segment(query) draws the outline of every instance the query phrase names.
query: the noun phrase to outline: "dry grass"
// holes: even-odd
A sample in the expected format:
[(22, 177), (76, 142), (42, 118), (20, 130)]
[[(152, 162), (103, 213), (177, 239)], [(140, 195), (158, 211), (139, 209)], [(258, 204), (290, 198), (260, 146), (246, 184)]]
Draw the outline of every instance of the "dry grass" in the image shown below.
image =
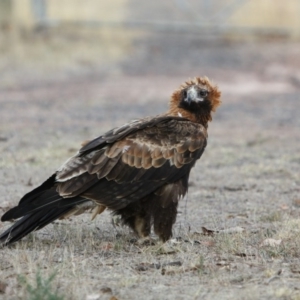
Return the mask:
[[(174, 295), (173, 289), (179, 289), (181, 294), (178, 298), (196, 299), (200, 297), (214, 298), (221, 295), (225, 299), (239, 298), (252, 299), (263, 290), (266, 297), (300, 299), (300, 294), (297, 288), (300, 270), (300, 265), (298, 261), (300, 245), (299, 233), (300, 223), (298, 219), (285, 218), (270, 229), (253, 232), (247, 230), (237, 233), (218, 233), (208, 236), (196, 232), (180, 235), (180, 239), (174, 239), (163, 245), (159, 243), (151, 246), (140, 245), (134, 241), (134, 236), (123, 228), (118, 234), (109, 221), (109, 215), (105, 215), (104, 220), (89, 225), (84, 219), (73, 222), (67, 221), (52, 225), (40, 232), (32, 234), (23, 241), (1, 251), (1, 267), (3, 274), (1, 281), (7, 284), (4, 296), (14, 300), (28, 295), (28, 287), (20, 283), (19, 275), (23, 276), (29, 285), (35, 287), (38, 273), (44, 280), (56, 273), (50, 288), (64, 299), (90, 299), (93, 295), (98, 299), (109, 299), (113, 296), (119, 299), (129, 298), (134, 299), (142, 298), (147, 299), (161, 298), (172, 299)], [(282, 241), (280, 245), (272, 246), (264, 246), (263, 241), (270, 238)]]
[[(105, 212), (92, 223), (88, 214), (55, 223), (38, 232), (31, 234), (22, 241), (0, 251), (1, 283), (5, 284), (3, 299), (22, 299), (29, 296), (28, 287), (19, 281), (22, 275), (31, 287), (37, 286), (37, 273), (45, 280), (55, 273), (50, 292), (67, 299), (139, 299), (214, 299), (219, 297), (223, 299), (256, 299), (261, 298), (300, 299), (298, 285), (300, 270), (300, 228), (299, 213), (292, 203), (279, 204), (286, 196), (279, 197), (276, 191), (262, 190), (267, 188), (265, 179), (255, 183), (244, 184), (235, 176), (234, 186), (230, 178), (222, 181), (210, 180), (219, 176), (219, 168), (207, 167), (223, 163), (223, 157), (219, 157), (218, 144), (222, 142), (215, 139), (201, 163), (197, 165), (192, 174), (188, 203), (181, 203), (180, 211), (174, 233), (174, 239), (165, 245), (158, 243), (152, 246), (142, 245), (135, 241), (136, 237), (126, 228), (113, 226), (109, 213)], [(43, 155), (33, 164), (31, 160), (21, 175), (34, 170), (41, 172), (41, 166), (48, 168), (51, 163), (48, 155)], [(235, 169), (234, 165), (240, 157), (236, 157), (221, 168)], [(293, 190), (294, 177), (289, 181), (285, 181), (285, 188)], [(15, 163), (8, 163), (2, 166), (8, 171), (13, 169)], [(247, 166), (243, 172), (251, 176), (257, 176)], [(201, 229), (201, 225), (212, 231), (206, 236)], [(264, 244), (264, 240), (281, 241), (277, 244)], [(32, 150), (31, 156), (39, 155), (40, 150)], [(278, 183), (275, 175), (270, 184)], [(286, 167), (286, 161), (282, 160), (281, 168)], [(260, 170), (270, 169), (261, 164)], [(203, 179), (198, 186), (198, 176)], [(224, 149), (223, 153), (230, 153), (229, 149)], [(205, 174), (198, 175), (206, 167)], [(24, 191), (32, 188), (25, 185)], [(33, 185), (38, 180), (35, 175)], [(293, 199), (294, 192), (288, 196)], [(264, 203), (257, 204), (264, 198)]]

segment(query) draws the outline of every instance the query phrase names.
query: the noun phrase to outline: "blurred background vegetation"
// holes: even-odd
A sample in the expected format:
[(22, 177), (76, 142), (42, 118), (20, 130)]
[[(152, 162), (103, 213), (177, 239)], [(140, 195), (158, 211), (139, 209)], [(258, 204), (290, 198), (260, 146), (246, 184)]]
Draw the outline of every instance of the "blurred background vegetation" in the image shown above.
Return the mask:
[[(258, 55), (231, 48), (233, 44), (247, 44), (246, 48), (253, 48), (265, 42), (294, 43), (300, 38), (300, 0), (178, 0), (158, 1), (118, 0), (111, 1), (83, 0), (0, 0), (0, 7), (0, 64), (1, 80), (0, 87), (8, 87), (22, 81), (48, 79), (52, 77), (56, 79), (89, 74), (98, 75), (141, 75), (146, 74), (192, 76), (203, 73), (207, 67), (220, 69), (246, 67), (252, 68), (260, 64), (252, 60)], [(209, 56), (212, 48), (220, 53), (215, 56)], [(276, 50), (278, 55), (283, 49)]]
[(105, 26), (109, 27), (142, 28), (149, 30), (161, 30), (166, 29), (174, 31), (182, 30), (191, 31), (202, 31), (218, 33), (225, 35), (249, 34), (271, 34), (292, 37), (300, 37), (300, 4), (298, 0), (289, 0), (285, 1), (275, 0), (175, 0), (142, 2), (135, 0), (116, 0), (112, 1), (82, 0), (1, 0), (1, 21), (3, 25), (29, 29), (37, 25), (52, 26), (71, 24), (77, 24), (101, 27)]

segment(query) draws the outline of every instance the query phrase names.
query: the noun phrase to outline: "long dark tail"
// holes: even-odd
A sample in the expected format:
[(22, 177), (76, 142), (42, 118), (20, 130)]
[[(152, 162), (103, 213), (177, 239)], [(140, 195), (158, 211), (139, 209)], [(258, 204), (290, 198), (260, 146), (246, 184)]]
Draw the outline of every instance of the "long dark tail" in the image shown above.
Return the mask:
[(44, 209), (27, 215), (22, 218), (16, 222), (8, 229), (0, 235), (0, 245), (7, 245), (15, 242), (19, 240), (31, 232), (42, 228), (57, 219), (61, 216), (72, 210), (72, 207), (67, 207), (62, 209), (54, 208), (50, 210)]
[(42, 228), (72, 210), (75, 206), (88, 200), (79, 196), (71, 198), (64, 198), (59, 195), (54, 188), (55, 176), (53, 175), (40, 186), (27, 194), (22, 198), (17, 206), (9, 210), (2, 216), (1, 221), (6, 221), (18, 219), (10, 228), (0, 235), (0, 245), (7, 245), (19, 240), (31, 232)]

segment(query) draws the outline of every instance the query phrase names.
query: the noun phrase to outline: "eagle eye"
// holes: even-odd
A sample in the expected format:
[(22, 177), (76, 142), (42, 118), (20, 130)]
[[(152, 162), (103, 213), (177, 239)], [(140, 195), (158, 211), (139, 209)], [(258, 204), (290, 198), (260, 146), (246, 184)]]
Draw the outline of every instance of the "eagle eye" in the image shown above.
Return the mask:
[(201, 98), (205, 98), (208, 94), (208, 91), (204, 89), (201, 89), (199, 92), (199, 94)]
[(182, 95), (184, 99), (187, 97), (187, 91), (185, 90), (183, 90)]

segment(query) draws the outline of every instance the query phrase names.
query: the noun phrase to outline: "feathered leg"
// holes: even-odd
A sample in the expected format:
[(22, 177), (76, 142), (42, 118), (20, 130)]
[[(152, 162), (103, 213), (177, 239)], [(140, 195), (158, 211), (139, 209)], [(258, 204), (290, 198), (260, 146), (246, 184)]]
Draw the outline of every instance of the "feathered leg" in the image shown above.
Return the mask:
[(114, 215), (120, 215), (123, 223), (124, 224), (128, 226), (141, 238), (143, 238), (149, 236), (151, 231), (151, 213), (150, 215), (148, 210), (147, 212), (142, 205), (142, 201), (138, 201), (122, 209), (118, 210), (114, 212)]
[(167, 207), (166, 208), (156, 207), (153, 209), (153, 218), (154, 232), (158, 235), (160, 239), (164, 242), (171, 238), (172, 236), (172, 228), (176, 220), (177, 212), (177, 207), (178, 203), (176, 202), (177, 203), (172, 203)]
[(177, 212), (178, 200), (186, 194), (187, 190), (187, 176), (174, 183), (164, 185), (146, 197), (136, 202), (131, 204), (124, 208), (116, 211), (113, 213), (120, 215), (123, 223), (129, 226), (142, 238), (147, 237), (151, 231), (151, 224), (153, 224), (155, 232), (164, 243), (166, 241), (172, 237), (172, 228), (176, 220)]

